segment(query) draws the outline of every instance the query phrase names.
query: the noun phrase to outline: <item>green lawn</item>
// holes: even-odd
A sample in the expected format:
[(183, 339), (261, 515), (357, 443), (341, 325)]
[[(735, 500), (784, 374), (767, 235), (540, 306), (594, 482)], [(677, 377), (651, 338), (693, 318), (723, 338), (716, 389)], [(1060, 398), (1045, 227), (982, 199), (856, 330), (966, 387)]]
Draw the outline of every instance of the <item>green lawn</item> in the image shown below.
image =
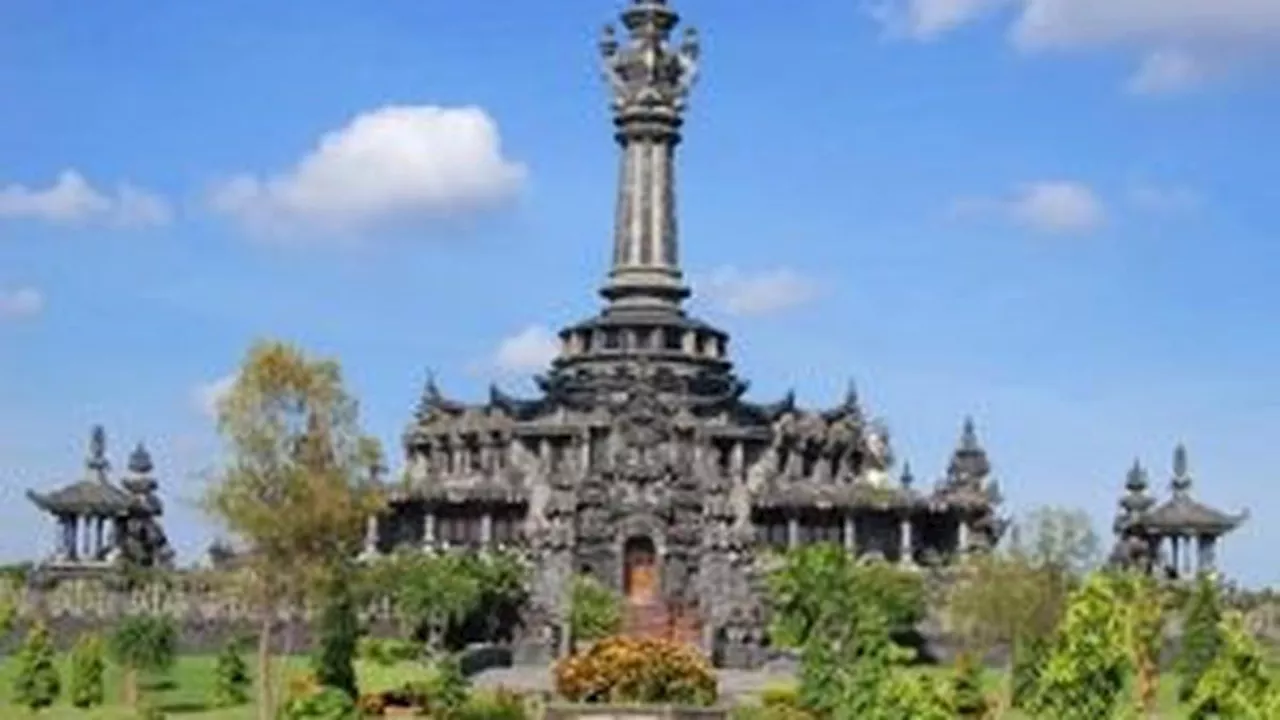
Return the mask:
[[(152, 702), (172, 716), (186, 720), (257, 720), (253, 704), (231, 709), (209, 709), (209, 700), (212, 696), (214, 656), (183, 656), (167, 677), (150, 678), (144, 683), (143, 698)], [(117, 668), (109, 667), (107, 674), (107, 703), (105, 707), (93, 710), (79, 710), (61, 702), (37, 716), (42, 720), (134, 720), (136, 714), (120, 705), (121, 676)], [(423, 678), (427, 670), (420, 664), (408, 663), (387, 667), (358, 662), (361, 689), (373, 691), (400, 686), (410, 680)], [(0, 718), (7, 720), (30, 717), (26, 711), (14, 708), (9, 701), (12, 685), (13, 662), (5, 657), (0, 663)], [(281, 671), (286, 676), (304, 671), (308, 662), (306, 658), (286, 658)], [(64, 659), (63, 675), (64, 691), (67, 676)]]

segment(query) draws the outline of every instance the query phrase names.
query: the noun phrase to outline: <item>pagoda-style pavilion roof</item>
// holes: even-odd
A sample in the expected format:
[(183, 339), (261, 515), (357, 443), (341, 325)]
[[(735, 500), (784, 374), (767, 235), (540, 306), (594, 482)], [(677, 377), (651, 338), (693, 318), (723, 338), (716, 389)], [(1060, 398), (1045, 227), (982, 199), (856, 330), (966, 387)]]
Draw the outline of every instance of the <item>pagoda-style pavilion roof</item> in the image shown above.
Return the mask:
[[(1168, 534), (1221, 536), (1231, 532), (1247, 519), (1248, 513), (1229, 514), (1195, 500), (1191, 495), (1192, 479), (1189, 470), (1185, 446), (1178, 444), (1173, 453), (1173, 476), (1170, 483), (1172, 494), (1168, 500), (1147, 511), (1138, 513), (1129, 523), (1129, 528), (1139, 528), (1149, 533)], [(1127, 486), (1131, 493), (1145, 492), (1145, 478), (1141, 476), (1141, 469), (1135, 463), (1135, 470), (1131, 471)]]
[(28, 498), (40, 508), (53, 514), (64, 515), (72, 514), (113, 516), (127, 514), (135, 508), (135, 499), (125, 491), (103, 480), (87, 479), (48, 493), (27, 492)]
[(1245, 521), (1249, 515), (1247, 511), (1236, 514), (1229, 514), (1199, 502), (1184, 493), (1177, 493), (1167, 501), (1139, 517), (1136, 524), (1149, 531), (1169, 533), (1187, 533), (1209, 535), (1223, 535), (1233, 530)]

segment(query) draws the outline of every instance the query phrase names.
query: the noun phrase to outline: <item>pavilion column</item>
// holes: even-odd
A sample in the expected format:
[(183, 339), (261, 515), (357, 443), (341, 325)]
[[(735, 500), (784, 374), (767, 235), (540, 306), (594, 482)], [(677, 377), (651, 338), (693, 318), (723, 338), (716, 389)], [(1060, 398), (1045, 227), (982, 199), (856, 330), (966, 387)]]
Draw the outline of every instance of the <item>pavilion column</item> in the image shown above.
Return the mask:
[(422, 540), (422, 544), (426, 548), (434, 547), (436, 540), (436, 515), (433, 508), (428, 508), (425, 514), (424, 521), (424, 528)]
[(1201, 572), (1212, 572), (1215, 568), (1215, 546), (1216, 540), (1213, 536), (1205, 535), (1199, 536), (1199, 555), (1198, 564)]
[(373, 557), (377, 552), (377, 544), (379, 532), (379, 518), (377, 513), (371, 513), (366, 520), (366, 528), (363, 551), (366, 556)]
[(490, 510), (486, 509), (481, 516), (480, 537), (482, 547), (489, 547), (492, 541), (493, 535), (493, 529), (492, 514)]
[(91, 539), (92, 541), (91, 524), (91, 518), (87, 516), (82, 516), (79, 523), (80, 529), (80, 534), (79, 543), (82, 552), (81, 559), (88, 559), (92, 556)]
[(969, 527), (967, 518), (962, 518), (958, 524), (957, 545), (957, 552), (961, 555), (967, 553), (969, 546)]
[(63, 558), (67, 559), (74, 558), (76, 554), (75, 521), (74, 516), (64, 516), (59, 519), (61, 534), (59, 551)]
[(857, 527), (855, 518), (852, 512), (844, 516), (843, 525), (843, 543), (845, 550), (851, 554), (856, 554), (857, 550), (857, 539), (856, 537)]
[(1168, 539), (1170, 546), (1170, 564), (1174, 572), (1175, 576), (1180, 576), (1181, 572), (1180, 557), (1180, 548), (1179, 537), (1176, 535), (1170, 535)]
[(913, 525), (909, 516), (904, 516), (900, 522), (900, 563), (906, 565), (910, 565), (914, 564), (913, 550), (914, 550), (913, 530)]
[(798, 518), (794, 515), (789, 515), (787, 519), (787, 528), (788, 534), (787, 539), (789, 548), (795, 548), (799, 546), (800, 542), (800, 530)]
[(104, 549), (104, 529), (105, 525), (104, 518), (98, 517), (95, 521), (95, 544), (94, 557), (96, 558), (101, 555)]

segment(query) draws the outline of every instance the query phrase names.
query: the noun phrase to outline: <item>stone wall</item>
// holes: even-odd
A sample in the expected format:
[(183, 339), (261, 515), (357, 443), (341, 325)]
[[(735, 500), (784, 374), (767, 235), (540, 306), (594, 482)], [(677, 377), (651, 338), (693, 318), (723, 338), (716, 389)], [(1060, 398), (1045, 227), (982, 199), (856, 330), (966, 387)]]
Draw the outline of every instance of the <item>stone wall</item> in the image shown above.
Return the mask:
[[(177, 582), (157, 583), (130, 590), (114, 589), (102, 580), (83, 578), (55, 583), (44, 587), (12, 581), (0, 584), (0, 596), (14, 600), (19, 612), (19, 620), (9, 637), (0, 639), (0, 653), (8, 653), (22, 640), (35, 617), (44, 620), (58, 648), (67, 649), (85, 632), (108, 634), (121, 618), (138, 614), (156, 614), (171, 617), (179, 632), (179, 650), (183, 653), (214, 653), (232, 639), (245, 639), (255, 643), (261, 628), (260, 618), (246, 602), (232, 591), (218, 590), (192, 582), (180, 576)], [(273, 621), (273, 651), (283, 653), (308, 651), (312, 644), (310, 613), (282, 611)], [(375, 636), (394, 636), (394, 625), (388, 603), (364, 611), (364, 618)]]

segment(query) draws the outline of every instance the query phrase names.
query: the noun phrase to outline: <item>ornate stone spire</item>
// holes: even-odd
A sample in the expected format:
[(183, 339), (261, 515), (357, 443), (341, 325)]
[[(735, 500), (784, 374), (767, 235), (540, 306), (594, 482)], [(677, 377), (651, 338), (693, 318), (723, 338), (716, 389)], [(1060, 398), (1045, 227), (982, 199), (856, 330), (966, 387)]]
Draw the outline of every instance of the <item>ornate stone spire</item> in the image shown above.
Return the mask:
[(990, 474), (991, 468), (987, 455), (978, 438), (975, 423), (971, 416), (966, 416), (963, 423), (960, 439), (949, 463), (947, 471), (948, 482), (952, 484), (969, 484), (980, 483)]
[(148, 476), (154, 469), (154, 465), (150, 454), (143, 443), (139, 442), (129, 456), (128, 465), (128, 469), (132, 474), (140, 476)]
[(94, 425), (91, 431), (86, 462), (86, 467), (90, 474), (100, 480), (105, 481), (110, 464), (106, 456), (106, 439), (105, 430), (102, 425)]
[(612, 266), (602, 293), (614, 306), (675, 307), (688, 295), (679, 266), (675, 193), (675, 152), (687, 98), (696, 76), (699, 47), (695, 30), (687, 28), (678, 46), (670, 38), (680, 16), (662, 0), (633, 0), (620, 16), (628, 37), (621, 39), (612, 26), (606, 26), (600, 41), (603, 74), (609, 85), (616, 139), (622, 148), (615, 222)]
[(1173, 474), (1171, 481), (1171, 488), (1175, 494), (1184, 495), (1188, 493), (1192, 485), (1192, 479), (1189, 472), (1186, 447), (1180, 442), (1174, 449), (1172, 466)]

